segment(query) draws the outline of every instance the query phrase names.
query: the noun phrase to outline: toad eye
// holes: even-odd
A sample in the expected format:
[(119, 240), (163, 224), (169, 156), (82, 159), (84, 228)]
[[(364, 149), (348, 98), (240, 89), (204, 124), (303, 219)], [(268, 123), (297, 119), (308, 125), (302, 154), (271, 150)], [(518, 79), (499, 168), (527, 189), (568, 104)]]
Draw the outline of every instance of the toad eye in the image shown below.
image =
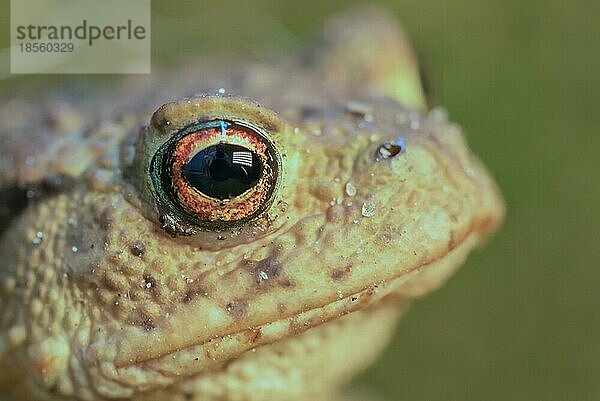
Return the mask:
[(261, 213), (271, 202), (278, 177), (278, 167), (276, 150), (268, 137), (262, 130), (247, 123), (221, 120), (215, 120), (192, 125), (179, 131), (158, 149), (152, 161), (150, 174), (157, 193), (164, 202), (177, 208), (188, 221), (209, 229), (220, 229), (237, 225), (247, 221)]

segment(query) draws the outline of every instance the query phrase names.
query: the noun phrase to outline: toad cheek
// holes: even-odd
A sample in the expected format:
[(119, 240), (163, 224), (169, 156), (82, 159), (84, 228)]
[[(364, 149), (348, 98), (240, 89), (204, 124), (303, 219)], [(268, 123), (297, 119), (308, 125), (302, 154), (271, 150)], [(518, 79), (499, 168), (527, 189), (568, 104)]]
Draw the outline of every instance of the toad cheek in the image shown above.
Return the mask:
[[(472, 163), (477, 163), (467, 151), (463, 140), (445, 143), (438, 139), (438, 134), (435, 130), (431, 133), (422, 133), (387, 139), (367, 146), (356, 158), (350, 187), (346, 185), (346, 192), (352, 193), (351, 200), (362, 216), (354, 221), (363, 226), (365, 240), (359, 249), (366, 251), (369, 247), (365, 243), (368, 238), (372, 241), (370, 248), (379, 250), (373, 256), (374, 260), (385, 259), (377, 273), (388, 277), (423, 268), (435, 261), (443, 259), (464, 243), (470, 243), (469, 248), (491, 232), (496, 230), (502, 219), (502, 202), (489, 175), (479, 164), (471, 168)], [(474, 177), (471, 171), (482, 171)], [(428, 289), (424, 288), (419, 293), (426, 293)], [(449, 273), (439, 276), (447, 277)], [(438, 285), (444, 281), (440, 278)]]

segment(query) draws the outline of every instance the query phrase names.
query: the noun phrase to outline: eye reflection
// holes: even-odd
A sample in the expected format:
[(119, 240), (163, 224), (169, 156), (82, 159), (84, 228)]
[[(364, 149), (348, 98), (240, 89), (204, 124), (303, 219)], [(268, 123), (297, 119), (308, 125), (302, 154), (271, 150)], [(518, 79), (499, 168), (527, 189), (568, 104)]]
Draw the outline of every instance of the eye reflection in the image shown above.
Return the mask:
[(262, 169), (261, 159), (253, 152), (242, 146), (226, 143), (220, 143), (205, 148), (192, 157), (182, 168), (182, 175), (188, 183), (206, 196), (223, 200), (238, 196), (250, 189), (258, 182)]

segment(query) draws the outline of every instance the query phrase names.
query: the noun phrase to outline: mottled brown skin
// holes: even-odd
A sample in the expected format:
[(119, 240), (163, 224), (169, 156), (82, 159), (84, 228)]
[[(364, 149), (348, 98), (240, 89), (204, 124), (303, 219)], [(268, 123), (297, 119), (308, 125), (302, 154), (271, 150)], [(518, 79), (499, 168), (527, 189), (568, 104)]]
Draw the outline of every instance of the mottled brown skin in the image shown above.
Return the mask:
[[(13, 99), (0, 107), (1, 134), (0, 184), (5, 222), (0, 248), (0, 383), (8, 400), (78, 400), (331, 400), (351, 374), (369, 364), (384, 346), (405, 303), (436, 288), (460, 265), (471, 249), (499, 226), (504, 209), (493, 180), (465, 144), (460, 128), (424, 110), (415, 64), (399, 30), (382, 15), (361, 11), (330, 22), (326, 39), (308, 56), (273, 64), (197, 65), (174, 76), (160, 76), (158, 82), (130, 81), (90, 98), (66, 95)], [(159, 204), (148, 176), (148, 161), (158, 146), (178, 129), (198, 120), (218, 117), (245, 120), (266, 130), (282, 155), (282, 168), (273, 202), (260, 216), (235, 228), (207, 229), (174, 222)], [(405, 140), (405, 151), (394, 158), (377, 161), (375, 156), (383, 141)], [(26, 188), (34, 198), (22, 208), (7, 195)], [(365, 40), (381, 53), (375, 66), (371, 56), (355, 53)], [(217, 91), (173, 101), (196, 90), (225, 87), (225, 95)], [(347, 27), (371, 26), (369, 38)]]

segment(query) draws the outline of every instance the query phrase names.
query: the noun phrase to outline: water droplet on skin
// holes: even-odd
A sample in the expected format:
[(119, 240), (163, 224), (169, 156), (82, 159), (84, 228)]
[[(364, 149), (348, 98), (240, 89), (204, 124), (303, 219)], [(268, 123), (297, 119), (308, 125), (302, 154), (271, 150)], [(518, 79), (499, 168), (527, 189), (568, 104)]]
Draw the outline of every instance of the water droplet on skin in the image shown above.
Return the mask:
[(267, 273), (263, 271), (260, 271), (258, 277), (259, 275), (258, 280), (260, 282), (266, 280), (269, 278)]
[(474, 177), (476, 174), (475, 170), (469, 166), (465, 166), (463, 169), (466, 175), (470, 177)]
[(374, 202), (372, 201), (368, 201), (363, 203), (361, 212), (362, 216), (367, 217), (369, 218), (374, 216), (375, 214), (375, 210), (376, 206)]
[(34, 245), (38, 245), (42, 242), (43, 238), (43, 232), (39, 231), (37, 231), (34, 238), (33, 238), (32, 242)]
[(351, 197), (355, 196), (357, 192), (356, 188), (351, 182), (347, 182), (345, 187), (345, 191), (347, 195)]

